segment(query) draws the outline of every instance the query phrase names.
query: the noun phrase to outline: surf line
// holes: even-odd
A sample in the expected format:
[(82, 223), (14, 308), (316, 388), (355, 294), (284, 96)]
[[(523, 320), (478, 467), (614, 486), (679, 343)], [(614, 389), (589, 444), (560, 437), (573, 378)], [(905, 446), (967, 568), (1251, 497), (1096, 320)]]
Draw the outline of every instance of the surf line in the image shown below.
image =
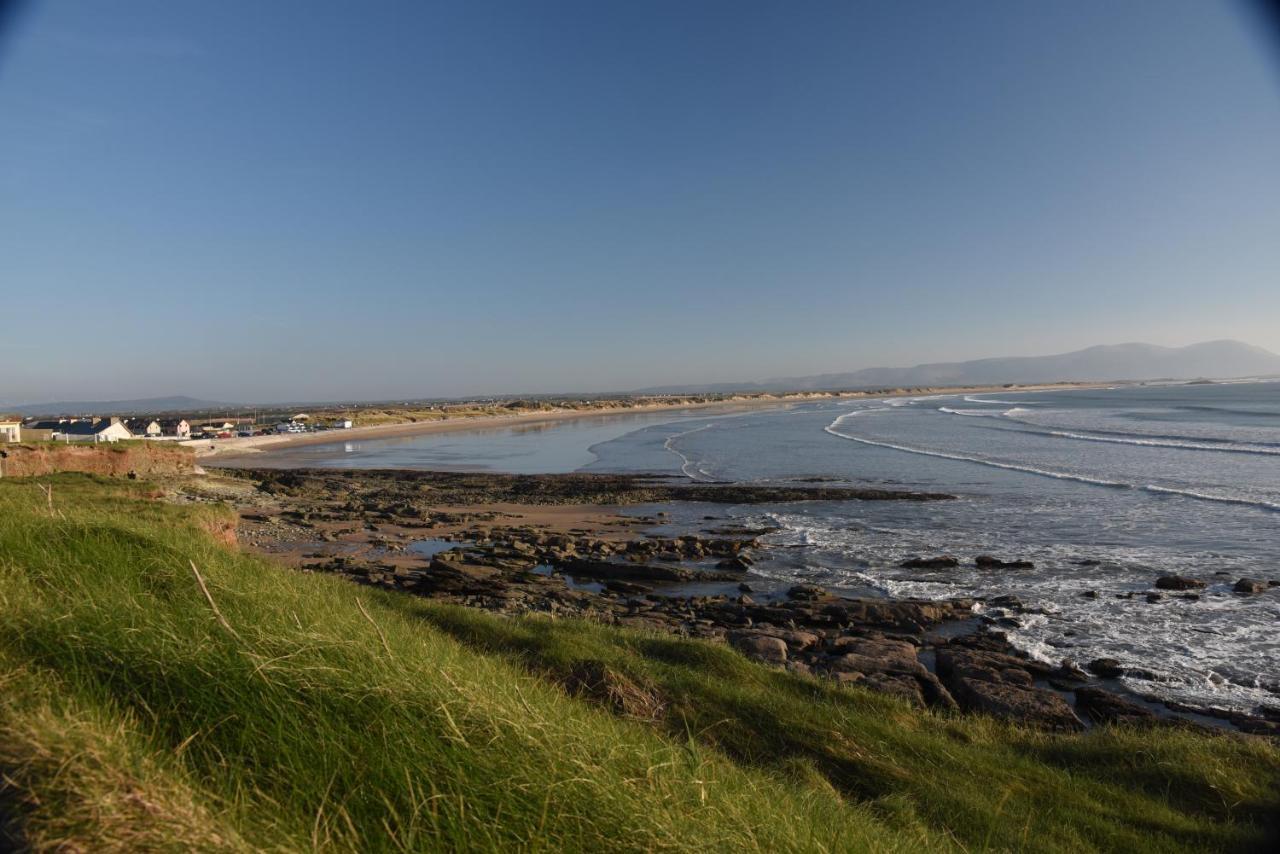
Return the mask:
[(663, 443), (663, 447), (680, 458), (682, 462), (680, 469), (681, 473), (695, 481), (703, 480), (708, 481), (715, 480), (711, 475), (696, 466), (694, 472), (690, 472), (689, 468), (694, 462), (674, 446), (674, 440), (717, 426), (715, 421), (702, 426), (674, 434), (667, 438)]
[(913, 454), (973, 463), (986, 466), (1063, 480), (1067, 480), (1118, 489), (1134, 489), (1162, 495), (1174, 495), (1197, 500), (1244, 505), (1272, 511), (1280, 511), (1280, 503), (1252, 499), (1213, 495), (1153, 485), (1140, 485), (1042, 469), (1010, 463), (1004, 463), (977, 457), (939, 451), (927, 450), (867, 439), (839, 432), (836, 428), (841, 425), (842, 421), (858, 413), (849, 413), (834, 420), (824, 431), (839, 438), (868, 445), (887, 448)]
[(1280, 449), (1271, 449), (1252, 447), (1243, 447), (1239, 445), (1213, 445), (1191, 441), (1179, 441), (1159, 439), (1126, 438), (1090, 435), (1066, 431), (1048, 431), (1047, 435), (1074, 440), (1131, 445), (1133, 446), (1166, 448), (1224, 453), (1248, 454), (1272, 456), (1280, 455)]

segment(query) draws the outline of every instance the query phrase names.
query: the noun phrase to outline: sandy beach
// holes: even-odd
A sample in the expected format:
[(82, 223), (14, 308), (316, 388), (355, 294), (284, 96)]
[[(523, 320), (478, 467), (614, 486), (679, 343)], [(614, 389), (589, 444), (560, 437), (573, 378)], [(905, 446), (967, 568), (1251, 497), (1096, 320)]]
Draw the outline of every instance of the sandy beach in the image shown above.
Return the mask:
[(331, 444), (355, 440), (386, 439), (437, 433), (491, 429), (559, 422), (569, 420), (669, 411), (701, 410), (726, 411), (784, 406), (820, 400), (915, 396), (934, 394), (966, 394), (1075, 388), (1098, 388), (1100, 384), (1060, 383), (1011, 387), (987, 386), (907, 389), (871, 392), (824, 393), (801, 393), (761, 397), (754, 396), (702, 402), (674, 402), (670, 404), (652, 404), (629, 407), (603, 406), (595, 408), (513, 413), (509, 415), (443, 418), (439, 420), (379, 425), (307, 433), (275, 434), (258, 436), (192, 440), (180, 443), (192, 447), (199, 458), (251, 455), (279, 447)]

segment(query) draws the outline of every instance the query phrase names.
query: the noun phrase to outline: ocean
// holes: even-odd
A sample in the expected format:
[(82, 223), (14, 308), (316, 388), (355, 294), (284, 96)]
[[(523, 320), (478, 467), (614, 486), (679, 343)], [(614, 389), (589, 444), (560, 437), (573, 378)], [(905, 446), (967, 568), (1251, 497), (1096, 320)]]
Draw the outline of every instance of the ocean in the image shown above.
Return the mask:
[[(632, 414), (525, 427), (295, 448), (266, 453), (246, 464), (489, 469), (522, 472), (581, 471), (655, 471), (700, 481), (779, 482), (814, 479), (957, 494), (952, 502), (821, 502), (715, 509), (747, 525), (775, 528), (765, 539), (774, 546), (751, 572), (779, 582), (804, 581), (859, 595), (946, 597), (1014, 595), (1027, 607), (1017, 614), (994, 610), (1015, 644), (1045, 661), (1116, 658), (1132, 672), (1125, 678), (1137, 692), (1170, 700), (1242, 710), (1280, 706), (1280, 587), (1252, 597), (1231, 592), (1238, 578), (1280, 579), (1280, 382), (1239, 382), (823, 401), (741, 411)], [(1156, 576), (1177, 573), (1209, 582), (1195, 599), (1168, 592), (1149, 602)], [(910, 556), (959, 556), (961, 568), (927, 572), (899, 567)], [(1034, 570), (978, 570), (971, 560), (979, 554), (1035, 562)], [(707, 507), (676, 511), (695, 525)]]

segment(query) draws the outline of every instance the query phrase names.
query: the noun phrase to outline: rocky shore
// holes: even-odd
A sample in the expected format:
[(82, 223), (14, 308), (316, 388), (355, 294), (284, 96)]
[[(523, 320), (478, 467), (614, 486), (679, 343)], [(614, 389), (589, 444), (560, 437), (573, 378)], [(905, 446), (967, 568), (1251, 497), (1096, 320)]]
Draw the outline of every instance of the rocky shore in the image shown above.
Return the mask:
[[(749, 573), (770, 530), (742, 528), (713, 511), (719, 505), (805, 501), (946, 501), (949, 495), (806, 484), (696, 484), (643, 475), (516, 475), (453, 472), (243, 469), (226, 471), (247, 488), (235, 502), (240, 508), (239, 542), (308, 571), (337, 573), (361, 583), (503, 613), (574, 617), (725, 642), (765, 664), (894, 695), (922, 707), (985, 713), (1054, 730), (1071, 731), (1106, 722), (1160, 726), (1204, 726), (1206, 710), (1171, 708), (1129, 695), (1115, 683), (1105, 661), (1051, 665), (1032, 660), (1011, 646), (1000, 628), (1024, 609), (1015, 598), (929, 600), (853, 599), (807, 585), (778, 586)], [(670, 502), (702, 502), (709, 508), (699, 523), (674, 534), (662, 506)], [(1280, 734), (1280, 721), (1237, 714), (1216, 723), (1259, 734)], [(1019, 562), (979, 556), (990, 569), (1018, 568)], [(643, 512), (620, 514), (621, 507), (638, 505)]]

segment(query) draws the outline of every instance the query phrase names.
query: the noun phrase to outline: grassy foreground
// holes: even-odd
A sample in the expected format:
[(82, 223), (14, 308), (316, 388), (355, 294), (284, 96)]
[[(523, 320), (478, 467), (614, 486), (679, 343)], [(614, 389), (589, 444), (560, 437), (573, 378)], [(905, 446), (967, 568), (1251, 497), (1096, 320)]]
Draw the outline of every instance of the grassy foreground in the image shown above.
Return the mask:
[(921, 713), (884, 697), (768, 670), (720, 646), (581, 623), (507, 619), (283, 569), (221, 546), (207, 533), (226, 521), (227, 510), (149, 501), (146, 485), (64, 474), (55, 481), (53, 513), (34, 481), (0, 480), (0, 770), (7, 784), (0, 805), (28, 845), (69, 850), (712, 850), (917, 851), (925, 850), (1184, 851), (1263, 849), (1280, 799), (1280, 750), (1265, 741), (1173, 731), (1098, 730), (1084, 735), (1048, 735), (980, 719)]

